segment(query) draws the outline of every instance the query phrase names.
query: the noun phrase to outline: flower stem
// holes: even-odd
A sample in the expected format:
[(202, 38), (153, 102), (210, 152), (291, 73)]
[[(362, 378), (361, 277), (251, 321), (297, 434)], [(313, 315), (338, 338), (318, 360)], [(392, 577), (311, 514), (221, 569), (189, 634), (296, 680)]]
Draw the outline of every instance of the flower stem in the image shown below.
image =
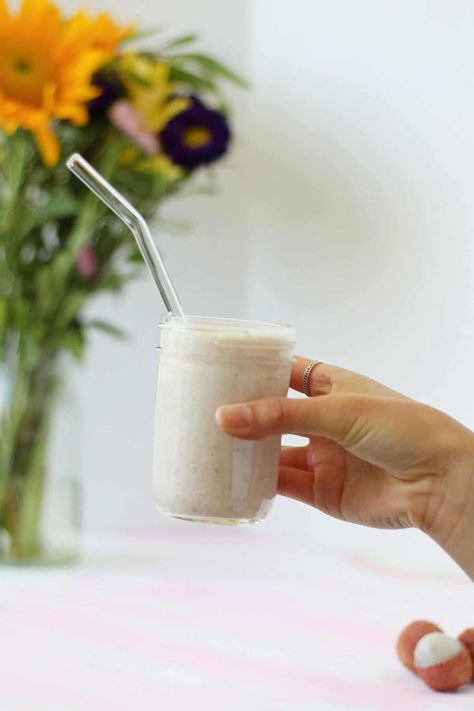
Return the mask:
[(41, 533), (40, 529), (44, 482), (46, 471), (49, 430), (59, 382), (56, 373), (56, 358), (45, 359), (32, 372), (16, 371), (13, 404), (16, 408), (16, 426), (13, 431), (8, 478), (4, 489), (2, 525), (8, 533), (10, 541), (10, 557), (15, 560), (34, 559), (41, 551)]
[(0, 233), (7, 235), (14, 230), (17, 216), (17, 207), (22, 190), (26, 166), (26, 162), (28, 143), (28, 139), (26, 135), (19, 130), (8, 140), (5, 155), (4, 169), (7, 179), (7, 187), (3, 210), (1, 214)]
[(0, 300), (3, 306), (0, 322), (0, 363), (2, 367), (0, 374), (3, 397), (8, 402), (0, 410), (0, 522), (10, 470), (10, 465), (17, 421), (26, 393), (24, 389), (25, 382), (23, 378), (16, 380), (12, 395), (8, 391), (12, 386), (11, 379), (12, 375), (8, 363), (13, 346), (11, 335), (8, 329), (9, 311), (14, 305), (14, 297), (9, 293), (7, 276), (10, 270), (10, 262), (15, 260), (16, 252), (19, 248), (16, 242), (16, 222), (22, 193), (27, 160), (28, 137), (19, 130), (7, 141), (2, 171), (6, 179), (3, 204), (0, 210), (0, 242), (4, 248), (0, 260)]

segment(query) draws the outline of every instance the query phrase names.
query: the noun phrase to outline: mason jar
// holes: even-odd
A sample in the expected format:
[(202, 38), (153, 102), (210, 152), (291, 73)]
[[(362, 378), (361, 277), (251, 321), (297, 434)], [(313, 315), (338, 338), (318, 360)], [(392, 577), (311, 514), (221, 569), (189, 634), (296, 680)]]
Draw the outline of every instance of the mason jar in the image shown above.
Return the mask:
[(251, 524), (265, 519), (277, 491), (280, 437), (272, 436), (260, 441), (246, 441), (232, 438), (218, 429), (215, 420), (215, 413), (219, 406), (268, 397), (286, 395), (289, 384), (295, 341), (295, 330), (288, 326), (236, 320), (189, 316), (184, 319), (169, 314), (162, 321), (160, 329), (160, 357), (157, 389), (153, 495), (161, 513), (181, 519), (221, 524)]
[(70, 357), (63, 355), (54, 357), (47, 352), (36, 360), (34, 367), (27, 367), (15, 349), (11, 349), (0, 361), (0, 564), (27, 565), (50, 565), (72, 563), (78, 558), (80, 546), (80, 487), (81, 425), (80, 410)]

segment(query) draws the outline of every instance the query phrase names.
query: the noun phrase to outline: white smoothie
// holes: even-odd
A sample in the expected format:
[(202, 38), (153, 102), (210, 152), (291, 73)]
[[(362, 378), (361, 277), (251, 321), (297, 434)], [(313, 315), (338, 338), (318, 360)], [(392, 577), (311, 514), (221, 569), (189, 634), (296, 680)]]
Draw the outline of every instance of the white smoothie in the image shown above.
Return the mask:
[(289, 327), (223, 319), (188, 317), (186, 321), (170, 315), (161, 325), (160, 358), (157, 393), (154, 471), (154, 494), (159, 511), (179, 518), (225, 524), (252, 523), (265, 518), (277, 489), (280, 437), (271, 437), (259, 442), (236, 440), (221, 432), (215, 423), (215, 412), (220, 405), (273, 396), (285, 396), (289, 383), (294, 345), (294, 330)]

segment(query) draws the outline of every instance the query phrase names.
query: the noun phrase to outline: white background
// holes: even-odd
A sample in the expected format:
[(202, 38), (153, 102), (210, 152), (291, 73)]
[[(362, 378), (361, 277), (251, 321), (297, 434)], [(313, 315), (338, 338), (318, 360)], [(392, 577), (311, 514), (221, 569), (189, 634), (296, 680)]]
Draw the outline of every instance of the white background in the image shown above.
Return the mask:
[[(164, 26), (176, 32), (200, 31), (203, 47), (220, 55), (251, 78), (253, 89), (248, 97), (236, 93), (238, 135), (235, 151), (222, 172), (222, 189), (219, 198), (200, 197), (167, 205), (167, 217), (193, 220), (194, 227), (184, 238), (162, 233), (160, 242), (186, 308), (192, 312), (249, 317), (293, 323), (297, 327), (300, 352), (369, 374), (406, 393), (442, 408), (474, 428), (474, 342), (471, 334), (474, 317), (474, 94), (473, 83), (474, 7), (466, 0), (403, 0), (393, 3), (370, 0), (293, 1), (275, 0), (176, 0), (172, 3), (153, 3), (137, 0), (132, 7), (142, 24)], [(83, 420), (85, 521), (88, 528), (159, 527), (168, 525), (154, 510), (150, 493), (157, 328), (162, 307), (148, 278), (118, 299), (97, 302), (95, 312), (112, 317), (131, 332), (131, 340), (124, 346), (97, 336), (78, 382)], [(415, 533), (374, 532), (333, 522), (293, 502), (279, 501), (267, 526), (276, 533), (332, 540), (362, 548), (364, 554), (404, 559), (409, 553), (420, 563), (446, 564), (431, 544)], [(129, 2), (108, 2), (115, 14), (130, 17)]]

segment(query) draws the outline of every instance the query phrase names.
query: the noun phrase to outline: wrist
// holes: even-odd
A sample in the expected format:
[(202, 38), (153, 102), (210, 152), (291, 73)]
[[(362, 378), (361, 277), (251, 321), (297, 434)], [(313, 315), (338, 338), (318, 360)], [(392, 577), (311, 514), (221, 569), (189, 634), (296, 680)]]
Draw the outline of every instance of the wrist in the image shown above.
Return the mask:
[(465, 430), (449, 459), (444, 473), (436, 475), (426, 508), (428, 512), (431, 508), (431, 513), (427, 514), (424, 524), (421, 528), (456, 561), (474, 581), (474, 434)]

